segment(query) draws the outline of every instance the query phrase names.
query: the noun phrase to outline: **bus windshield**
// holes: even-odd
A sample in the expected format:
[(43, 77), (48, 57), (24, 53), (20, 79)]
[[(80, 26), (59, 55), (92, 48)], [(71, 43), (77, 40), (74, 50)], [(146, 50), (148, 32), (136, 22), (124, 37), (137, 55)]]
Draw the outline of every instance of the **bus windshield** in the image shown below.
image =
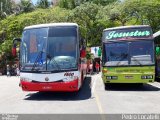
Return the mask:
[(145, 65), (153, 65), (154, 63), (154, 45), (153, 41), (129, 41), (131, 42), (125, 41), (127, 42), (119, 42), (105, 43), (103, 44), (104, 48), (104, 60), (103, 62), (105, 66), (125, 66), (132, 65), (136, 66)]
[(47, 50), (49, 54), (49, 58), (48, 56), (49, 62), (48, 60), (47, 66), (48, 70), (53, 70), (58, 68), (59, 70), (68, 69), (73, 69), (77, 68), (77, 40), (76, 42), (77, 34), (76, 29), (72, 27), (68, 28), (69, 27), (54, 27), (56, 28), (52, 28), (49, 30), (48, 43), (48, 48)]
[(45, 69), (45, 65), (44, 64), (46, 60), (46, 48), (47, 40), (48, 28), (41, 28), (37, 29), (32, 29), (26, 30), (23, 32), (21, 45), (20, 60), (21, 66), (21, 70), (28, 71), (30, 71), (34, 69), (39, 70), (43, 70)]
[(61, 27), (40, 28), (28, 29), (23, 32), (22, 40), (21, 45), (20, 62), (21, 60), (21, 71), (54, 71), (69, 70), (77, 68), (77, 51), (78, 53), (77, 46), (77, 28), (73, 26), (59, 26)]

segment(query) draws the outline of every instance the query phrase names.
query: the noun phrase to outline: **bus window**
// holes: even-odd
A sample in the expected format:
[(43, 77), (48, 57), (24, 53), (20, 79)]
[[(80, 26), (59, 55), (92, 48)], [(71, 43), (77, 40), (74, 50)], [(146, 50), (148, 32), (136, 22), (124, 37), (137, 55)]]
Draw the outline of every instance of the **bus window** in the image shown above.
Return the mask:
[(105, 65), (109, 66), (124, 65), (128, 65), (128, 43), (124, 42), (120, 43), (115, 43), (105, 44), (105, 50), (106, 54), (105, 57), (106, 55), (105, 61)]
[(137, 65), (142, 64), (140, 65), (145, 64), (153, 64), (154, 60), (153, 62), (153, 55), (154, 57), (153, 52), (153, 47), (150, 46), (153, 46), (153, 42), (151, 41), (137, 41), (139, 42), (134, 42), (130, 43), (130, 51), (131, 61), (131, 65)]

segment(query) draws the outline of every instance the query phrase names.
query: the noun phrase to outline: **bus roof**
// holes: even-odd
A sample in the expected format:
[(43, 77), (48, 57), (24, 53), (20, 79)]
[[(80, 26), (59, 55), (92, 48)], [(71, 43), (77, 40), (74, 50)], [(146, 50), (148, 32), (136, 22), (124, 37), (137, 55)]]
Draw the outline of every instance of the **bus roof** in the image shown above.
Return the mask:
[(134, 25), (130, 26), (121, 26), (117, 27), (109, 28), (104, 29), (103, 31), (112, 30), (120, 29), (133, 28), (146, 27), (151, 27), (148, 25)]
[(78, 24), (74, 23), (49, 23), (47, 24), (41, 24), (29, 26), (25, 27), (24, 30), (26, 29), (39, 28), (46, 27), (59, 26), (77, 26), (78, 28)]
[(153, 34), (153, 36), (154, 38), (160, 36), (160, 29), (159, 31)]

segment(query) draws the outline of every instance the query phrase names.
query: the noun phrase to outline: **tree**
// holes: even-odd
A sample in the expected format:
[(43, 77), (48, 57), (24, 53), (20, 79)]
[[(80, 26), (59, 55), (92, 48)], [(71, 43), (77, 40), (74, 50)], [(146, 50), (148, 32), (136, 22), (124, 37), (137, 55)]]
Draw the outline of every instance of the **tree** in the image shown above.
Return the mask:
[(119, 0), (85, 0), (83, 1), (92, 2), (99, 5), (105, 6), (118, 1)]
[(150, 1), (144, 0), (139, 1), (141, 2), (140, 5), (141, 3), (141, 8), (140, 6), (138, 7), (137, 5), (137, 9), (139, 10), (138, 14), (139, 18), (141, 24), (146, 24), (151, 25), (152, 28), (154, 32), (159, 30), (160, 28), (160, 23), (159, 25), (160, 21), (160, 4), (159, 0), (154, 0)]
[(34, 10), (34, 7), (30, 0), (21, 0), (19, 5), (20, 7), (20, 11), (23, 12), (30, 12)]
[(60, 6), (58, 7), (69, 9), (74, 9), (77, 5), (75, 0), (60, 0), (58, 5)]
[(44, 8), (42, 9), (49, 8), (50, 4), (48, 0), (38, 0), (37, 5), (38, 8)]
[(0, 22), (0, 40), (2, 39), (2, 41), (0, 41), (0, 56), (2, 58), (0, 62), (5, 63), (6, 60), (11, 61), (9, 60), (15, 59), (12, 57), (11, 50), (13, 42), (13, 38), (21, 37), (22, 32), (24, 27), (27, 26), (37, 24), (47, 23), (56, 22), (64, 22), (67, 20), (66, 16), (68, 16), (68, 11), (57, 7), (53, 7), (55, 8), (45, 9), (38, 9), (32, 12), (28, 13), (24, 13), (22, 14), (9, 16), (5, 19), (1, 21)]
[(80, 5), (85, 3), (88, 2), (93, 3), (98, 5), (102, 5), (105, 6), (114, 2), (119, 1), (117, 0), (60, 0), (59, 2), (59, 6), (63, 8), (69, 9), (73, 9), (78, 6), (80, 6)]
[(150, 1), (146, 0), (125, 0), (121, 2), (116, 2), (108, 5), (103, 8), (101, 14), (105, 13), (105, 15), (109, 17), (110, 21), (116, 26), (118, 26), (122, 25), (122, 26), (126, 25), (130, 25), (145, 24), (150, 25), (153, 29), (153, 31), (157, 31), (160, 27), (159, 22), (160, 24), (160, 5), (159, 0), (154, 0)]
[(10, 0), (1, 0), (0, 3), (0, 17), (1, 19), (5, 18), (9, 15), (12, 14), (13, 10), (12, 12), (12, 5), (15, 3)]
[(98, 12), (98, 6), (96, 4), (90, 3), (85, 3), (79, 6), (74, 9), (73, 10), (71, 14), (69, 15), (68, 20), (74, 22), (78, 23), (79, 24), (81, 29), (82, 35), (87, 41), (87, 44), (91, 42), (93, 40), (92, 38), (92, 34), (93, 36), (92, 31), (94, 26), (94, 22), (95, 23), (97, 19), (96, 20), (96, 16)]

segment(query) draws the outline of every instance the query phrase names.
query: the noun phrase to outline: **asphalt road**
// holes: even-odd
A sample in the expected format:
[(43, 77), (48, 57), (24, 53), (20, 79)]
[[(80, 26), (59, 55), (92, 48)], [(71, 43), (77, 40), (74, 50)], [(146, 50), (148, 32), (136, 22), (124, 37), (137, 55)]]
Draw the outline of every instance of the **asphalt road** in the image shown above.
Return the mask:
[(142, 86), (132, 85), (123, 85), (119, 84), (110, 86), (106, 89), (103, 83), (100, 74), (95, 75), (87, 77), (83, 86), (81, 90), (77, 93), (70, 93), (46, 92), (48, 93), (40, 92), (26, 92), (22, 91), (20, 87), (18, 86), (19, 82), (19, 77), (12, 77), (0, 76), (0, 113), (21, 114), (58, 114), (56, 113), (63, 114), (96, 114), (103, 113), (107, 114), (128, 113), (160, 113), (160, 83), (156, 82), (148, 84)]

